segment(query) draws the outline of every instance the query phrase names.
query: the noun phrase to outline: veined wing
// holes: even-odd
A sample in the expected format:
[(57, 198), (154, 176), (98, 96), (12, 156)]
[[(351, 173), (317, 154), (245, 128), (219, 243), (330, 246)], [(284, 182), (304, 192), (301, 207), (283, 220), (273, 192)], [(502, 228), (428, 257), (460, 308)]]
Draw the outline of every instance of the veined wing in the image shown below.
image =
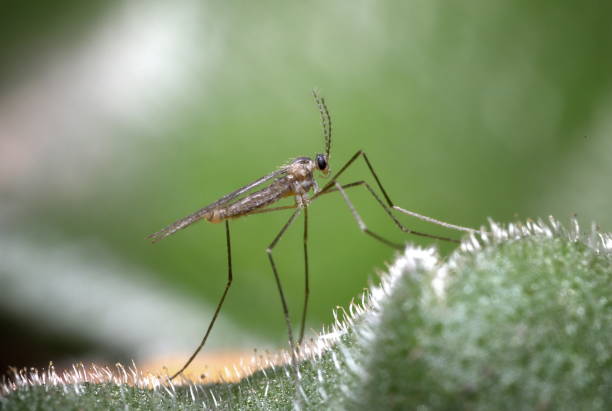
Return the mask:
[(154, 243), (202, 219), (211, 211), (230, 202), (241, 195), (258, 186), (272, 179), (281, 175), (286, 174), (286, 167), (283, 167), (246, 185), (222, 197), (213, 203), (204, 207), (197, 211), (185, 217), (178, 220), (159, 231), (147, 237)]

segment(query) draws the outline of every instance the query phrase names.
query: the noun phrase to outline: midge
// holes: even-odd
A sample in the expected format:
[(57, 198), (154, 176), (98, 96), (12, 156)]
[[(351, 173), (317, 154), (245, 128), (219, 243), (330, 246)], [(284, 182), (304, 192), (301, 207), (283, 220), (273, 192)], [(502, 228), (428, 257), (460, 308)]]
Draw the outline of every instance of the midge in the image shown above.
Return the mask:
[[(273, 250), (288, 228), (293, 223), (300, 213), (304, 213), (304, 223), (303, 238), (305, 278), (304, 300), (298, 344), (302, 343), (309, 296), (308, 235), (308, 204), (320, 196), (334, 192), (340, 192), (362, 232), (392, 247), (399, 249), (403, 246), (390, 241), (368, 229), (366, 225), (351, 202), (345, 190), (363, 185), (381, 206), (399, 229), (406, 233), (451, 242), (458, 242), (458, 240), (415, 231), (403, 226), (390, 210), (395, 210), (441, 226), (461, 231), (472, 232), (477, 230), (447, 223), (409, 211), (395, 205), (386, 192), (365, 153), (359, 149), (331, 179), (320, 189), (314, 177), (315, 170), (327, 177), (329, 171), (332, 125), (330, 116), (324, 99), (313, 89), (314, 98), (320, 112), (325, 142), (325, 152), (314, 157), (299, 157), (269, 174), (226, 195), (209, 205), (173, 223), (148, 237), (156, 242), (202, 219), (214, 223), (225, 222), (226, 242), (228, 262), (228, 279), (223, 293), (201, 342), (182, 368), (171, 377), (172, 380), (185, 370), (204, 346), (216, 320), (233, 280), (229, 220), (247, 215), (290, 209), (296, 209), (266, 249), (278, 289), (288, 332), (288, 337), (294, 361), (296, 348), (288, 308), (281, 283), (273, 256)], [(358, 157), (363, 158), (381, 193), (384, 201), (367, 182), (363, 180), (341, 185), (337, 180)], [(295, 203), (290, 205), (274, 207), (268, 207), (285, 197), (294, 197)], [(314, 191), (312, 197), (307, 193)], [(255, 187), (260, 189), (251, 192)]]

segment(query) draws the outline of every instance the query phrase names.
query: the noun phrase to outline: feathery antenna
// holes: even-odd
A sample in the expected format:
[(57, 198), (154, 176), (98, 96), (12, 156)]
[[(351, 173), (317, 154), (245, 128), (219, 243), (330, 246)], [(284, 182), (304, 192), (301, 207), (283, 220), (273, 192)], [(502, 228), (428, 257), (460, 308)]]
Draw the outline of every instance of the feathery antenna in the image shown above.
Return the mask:
[(330, 155), (332, 127), (331, 118), (325, 102), (324, 98), (319, 95), (317, 90), (313, 88), (313, 95), (321, 115), (321, 123), (323, 128), (323, 132), (325, 140), (325, 153), (327, 161), (329, 162)]

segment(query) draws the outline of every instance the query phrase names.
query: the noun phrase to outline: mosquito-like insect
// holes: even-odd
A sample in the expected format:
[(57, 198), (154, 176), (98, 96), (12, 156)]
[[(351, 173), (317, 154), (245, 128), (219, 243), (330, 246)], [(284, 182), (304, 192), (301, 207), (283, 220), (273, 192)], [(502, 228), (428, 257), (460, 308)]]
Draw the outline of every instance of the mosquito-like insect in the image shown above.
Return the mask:
[[(394, 204), (383, 187), (365, 152), (358, 150), (329, 181), (320, 189), (312, 173), (316, 170), (327, 176), (330, 171), (329, 165), (332, 129), (331, 119), (324, 99), (313, 89), (314, 98), (320, 112), (325, 142), (325, 153), (316, 155), (314, 160), (308, 157), (299, 157), (269, 174), (226, 195), (209, 205), (173, 223), (148, 237), (156, 242), (202, 219), (214, 223), (225, 222), (226, 241), (228, 264), (228, 279), (223, 293), (201, 342), (182, 368), (170, 378), (173, 379), (182, 373), (190, 364), (205, 344), (221, 309), (233, 279), (229, 220), (247, 215), (290, 209), (295, 209), (266, 250), (278, 289), (288, 332), (289, 343), (293, 356), (296, 348), (288, 309), (277, 268), (273, 256), (273, 250), (286, 231), (300, 213), (304, 214), (303, 240), (305, 275), (304, 300), (298, 346), (302, 343), (309, 297), (308, 234), (308, 204), (319, 197), (336, 191), (342, 195), (361, 231), (389, 246), (400, 249), (402, 245), (392, 242), (373, 232), (367, 227), (344, 190), (363, 185), (376, 200), (399, 229), (406, 233), (451, 242), (458, 242), (458, 240), (415, 231), (404, 226), (390, 211), (395, 210), (441, 226), (461, 231), (473, 232), (477, 230), (440, 221), (399, 207)], [(382, 194), (383, 200), (368, 183), (362, 180), (342, 185), (336, 181), (359, 157), (363, 158), (376, 183)], [(296, 203), (286, 206), (268, 207), (285, 197), (294, 197)], [(267, 183), (268, 185), (247, 195), (248, 192)], [(313, 188), (315, 192), (310, 198), (308, 194)]]

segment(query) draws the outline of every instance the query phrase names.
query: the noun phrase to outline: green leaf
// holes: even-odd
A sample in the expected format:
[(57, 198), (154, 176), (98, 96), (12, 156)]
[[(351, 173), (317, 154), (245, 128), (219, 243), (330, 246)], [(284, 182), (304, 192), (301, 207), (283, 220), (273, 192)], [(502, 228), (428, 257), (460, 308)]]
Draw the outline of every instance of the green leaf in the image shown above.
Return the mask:
[(441, 259), (434, 248), (407, 248), (381, 277), (379, 285), (374, 286), (318, 339), (302, 348), (298, 379), (291, 364), (267, 367), (233, 384), (203, 385), (193, 381), (178, 387), (158, 377), (141, 375), (134, 367), (126, 371), (118, 367), (118, 377), (111, 378), (112, 372), (106, 369), (78, 367), (61, 376), (53, 371), (16, 373), (2, 388), (1, 404), (4, 409), (103, 409), (127, 407), (133, 409), (201, 408), (240, 409), (416, 409), (604, 409), (612, 400), (612, 357), (610, 353), (612, 330), (612, 236), (593, 228), (587, 233), (581, 233), (574, 219), (568, 231), (552, 218), (548, 223), (513, 224), (503, 228), (492, 222), (486, 233), (472, 235), (446, 260)]

